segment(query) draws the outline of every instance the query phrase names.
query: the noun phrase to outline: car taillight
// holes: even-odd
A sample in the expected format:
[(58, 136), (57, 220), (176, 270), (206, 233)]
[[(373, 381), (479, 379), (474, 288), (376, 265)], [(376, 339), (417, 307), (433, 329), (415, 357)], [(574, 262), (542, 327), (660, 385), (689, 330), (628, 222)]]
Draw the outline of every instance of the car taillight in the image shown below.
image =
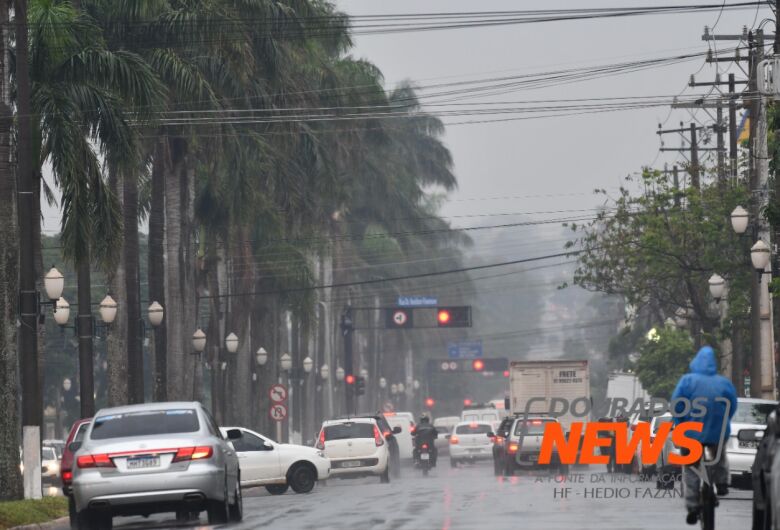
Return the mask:
[(494, 439), (494, 443), (497, 445), (503, 445), (504, 441), (504, 438), (501, 436), (495, 436)]
[(72, 481), (73, 475), (72, 471), (63, 471), (62, 474), (61, 479), (62, 477), (63, 482), (68, 482)]
[(375, 443), (377, 447), (382, 446), (384, 442), (380, 432), (377, 426), (375, 424), (374, 427), (374, 435)]
[(421, 447), (423, 449), (427, 450), (429, 447), (427, 443), (423, 443)]
[(200, 446), (196, 447), (184, 447), (178, 449), (172, 461), (174, 463), (193, 460), (208, 459), (213, 455), (213, 448), (210, 446)]
[(90, 468), (114, 468), (115, 466), (108, 454), (98, 454), (94, 455), (82, 455), (77, 458), (77, 463), (78, 467), (83, 469)]
[(519, 449), (519, 444), (517, 443), (511, 443), (508, 445), (507, 452), (510, 454), (516, 454)]
[(457, 436), (453, 435), (450, 438), (450, 443), (451, 445), (455, 445), (459, 443), (459, 440)]
[(316, 445), (316, 448), (320, 450), (324, 450), (325, 448), (325, 433), (324, 429), (320, 431), (320, 435), (318, 441)]
[(411, 434), (414, 434), (416, 431), (416, 427), (415, 425), (411, 425), (409, 429)]

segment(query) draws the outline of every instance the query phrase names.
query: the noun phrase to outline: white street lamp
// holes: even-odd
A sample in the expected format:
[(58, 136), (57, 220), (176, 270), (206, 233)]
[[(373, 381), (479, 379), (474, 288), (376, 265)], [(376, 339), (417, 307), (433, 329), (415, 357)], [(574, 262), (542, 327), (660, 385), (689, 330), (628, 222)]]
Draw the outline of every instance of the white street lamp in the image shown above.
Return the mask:
[(321, 366), (320, 372), (321, 378), (324, 380), (328, 380), (330, 374), (329, 369), (329, 365), (325, 364)]
[(719, 275), (715, 273), (708, 279), (710, 293), (714, 300), (719, 303), (724, 294), (725, 290), (725, 280)]
[(72, 387), (72, 382), (69, 378), (65, 378), (63, 381), (63, 389), (67, 392), (69, 392)]
[(60, 297), (57, 301), (55, 306), (54, 319), (56, 323), (60, 326), (65, 326), (68, 322), (70, 310), (69, 308), (69, 304), (64, 298)]
[(148, 317), (150, 324), (154, 327), (158, 327), (162, 323), (164, 316), (164, 310), (163, 306), (156, 301), (153, 301), (148, 308)]
[(225, 339), (225, 343), (228, 353), (236, 353), (238, 349), (239, 343), (239, 339), (235, 333), (231, 332)]
[(263, 366), (267, 363), (268, 357), (268, 352), (262, 347), (260, 347), (256, 353), (256, 361), (258, 365)]
[(192, 346), (196, 353), (201, 353), (205, 350), (207, 336), (201, 329), (197, 329), (194, 333), (192, 337)]
[(759, 272), (763, 272), (769, 263), (770, 259), (770, 250), (767, 244), (761, 240), (760, 240), (755, 243), (751, 249), (751, 259), (754, 269)]
[(398, 393), (398, 385), (394, 384), (392, 384), (390, 388), (390, 392), (394, 395)]
[(106, 296), (101, 302), (99, 306), (99, 312), (103, 321), (107, 324), (111, 324), (115, 319), (117, 313), (117, 309), (118, 305), (114, 299), (110, 295), (106, 295)]
[(282, 370), (287, 371), (291, 370), (292, 366), (292, 358), (289, 353), (285, 353), (281, 356), (280, 361), (280, 365)]
[(398, 383), (397, 386), (398, 393), (404, 393), (405, 391), (405, 385), (402, 383)]
[(335, 374), (338, 381), (343, 381), (345, 376), (345, 372), (343, 368), (339, 366), (336, 370)]
[(382, 389), (386, 388), (387, 384), (387, 380), (383, 377), (382, 376), (379, 380), (379, 385)]
[(740, 234), (744, 234), (748, 226), (749, 220), (749, 213), (742, 206), (737, 206), (731, 214), (731, 221), (732, 227), (735, 233)]
[(361, 376), (364, 380), (368, 380), (368, 370), (366, 369), (361, 369), (360, 372), (360, 378)]
[(413, 389), (415, 390), (419, 390), (420, 386), (420, 382), (418, 380), (414, 380), (413, 383)]
[(52, 264), (52, 267), (48, 273), (44, 276), (44, 287), (49, 300), (58, 300), (62, 295), (64, 288), (64, 276)]
[(304, 371), (307, 374), (311, 372), (313, 368), (314, 363), (312, 359), (311, 358), (307, 356), (303, 361), (302, 363)]

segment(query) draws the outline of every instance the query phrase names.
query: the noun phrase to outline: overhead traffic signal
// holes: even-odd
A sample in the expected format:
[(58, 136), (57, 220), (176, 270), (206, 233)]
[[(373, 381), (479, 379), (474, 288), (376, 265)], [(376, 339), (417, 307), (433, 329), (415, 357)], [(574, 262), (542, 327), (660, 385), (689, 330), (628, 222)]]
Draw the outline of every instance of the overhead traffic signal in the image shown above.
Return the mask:
[(481, 359), (477, 359), (473, 361), (472, 362), (472, 367), (473, 371), (478, 372), (482, 372), (485, 368), (485, 362)]
[(347, 374), (345, 377), (345, 383), (349, 385), (354, 385), (356, 380), (356, 377), (352, 374)]
[(448, 328), (471, 327), (472, 323), (470, 306), (457, 306), (455, 307), (441, 307), (437, 308), (437, 326), (441, 328)]
[(356, 378), (355, 379), (355, 394), (356, 396), (360, 396), (365, 394), (366, 385), (366, 381), (364, 377), (358, 377)]
[(425, 401), (425, 405), (427, 408), (432, 409), (435, 405), (435, 401), (432, 397), (428, 397)]

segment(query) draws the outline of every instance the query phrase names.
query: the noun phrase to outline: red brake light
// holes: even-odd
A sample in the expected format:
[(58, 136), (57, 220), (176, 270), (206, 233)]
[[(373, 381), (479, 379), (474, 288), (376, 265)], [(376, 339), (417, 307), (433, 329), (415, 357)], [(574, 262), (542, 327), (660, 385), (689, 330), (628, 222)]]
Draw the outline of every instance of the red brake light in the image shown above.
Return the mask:
[(423, 443), (425, 444), (422, 444), (421, 448), (424, 449), (428, 449), (429, 447), (427, 443)]
[(416, 426), (415, 425), (411, 425), (413, 426), (410, 426), (410, 433), (414, 434), (416, 430)]
[(374, 435), (375, 443), (377, 447), (382, 446), (384, 442), (380, 432), (377, 426), (375, 424), (373, 428), (374, 430)]
[(62, 477), (63, 482), (67, 482), (68, 484), (71, 480), (72, 482), (73, 475), (72, 471), (64, 471), (63, 470), (61, 479)]
[(389, 437), (392, 433), (391, 431), (385, 431), (384, 430), (383, 435), (385, 438)]
[(519, 444), (517, 443), (510, 443), (507, 449), (508, 454), (516, 454), (519, 449)]
[(455, 445), (459, 443), (459, 440), (457, 436), (453, 435), (451, 435), (450, 439), (450, 443), (451, 445)]
[(78, 467), (83, 469), (90, 468), (113, 468), (115, 466), (108, 454), (98, 454), (94, 455), (83, 455), (78, 457), (77, 462)]
[(325, 449), (325, 432), (324, 428), (323, 428), (320, 433), (318, 441), (316, 445), (317, 450), (318, 449), (323, 450)]
[(201, 446), (197, 447), (187, 447), (179, 448), (171, 463), (193, 460), (197, 460), (210, 458), (213, 454), (213, 448), (210, 446)]

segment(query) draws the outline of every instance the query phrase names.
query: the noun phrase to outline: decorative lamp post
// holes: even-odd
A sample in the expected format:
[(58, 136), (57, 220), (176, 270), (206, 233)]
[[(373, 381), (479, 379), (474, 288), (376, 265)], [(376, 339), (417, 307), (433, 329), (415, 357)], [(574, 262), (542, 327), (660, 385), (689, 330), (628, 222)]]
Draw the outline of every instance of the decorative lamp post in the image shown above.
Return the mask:
[(197, 329), (194, 333), (192, 337), (192, 344), (194, 351), (198, 354), (202, 353), (205, 349), (207, 336), (201, 329)]
[(345, 376), (345, 371), (342, 366), (341, 368), (340, 366), (336, 369), (335, 373), (337, 381), (343, 381)]
[(48, 273), (44, 276), (44, 287), (48, 298), (52, 301), (59, 300), (62, 295), (64, 288), (64, 276), (52, 264), (52, 267)]
[(751, 261), (755, 270), (762, 275), (770, 261), (770, 250), (767, 244), (762, 240), (758, 240), (751, 249)]
[(725, 280), (721, 276), (717, 274), (713, 274), (708, 280), (710, 293), (716, 303), (719, 303), (723, 296), (725, 292)]
[(260, 366), (264, 366), (267, 362), (268, 360), (268, 352), (262, 347), (260, 347), (256, 353), (255, 355), (257, 364)]
[(60, 326), (63, 327), (67, 324), (68, 320), (69, 320), (70, 308), (69, 304), (64, 298), (60, 297), (57, 301), (55, 306), (54, 317), (55, 322)]
[(731, 224), (733, 229), (735, 233), (740, 235), (745, 233), (747, 229), (749, 222), (749, 212), (739, 205), (731, 212)]
[(307, 356), (303, 361), (302, 363), (304, 372), (307, 374), (311, 373), (314, 364), (313, 360), (309, 357)]
[(161, 325), (164, 318), (164, 310), (163, 306), (156, 301), (153, 301), (148, 308), (148, 318), (151, 325), (155, 328)]
[(280, 366), (283, 371), (289, 372), (292, 368), (292, 358), (290, 354), (289, 353), (285, 353), (281, 356), (280, 361)]
[(381, 389), (385, 389), (387, 386), (387, 380), (383, 377), (382, 376), (379, 380), (379, 385)]
[(100, 302), (99, 309), (100, 316), (104, 323), (111, 325), (115, 319), (117, 312), (118, 305), (114, 299), (110, 295), (106, 295), (106, 297)]
[(232, 354), (237, 352), (239, 344), (239, 339), (235, 333), (231, 332), (225, 339), (225, 345), (228, 352)]
[(320, 369), (320, 375), (323, 380), (327, 381), (329, 378), (330, 372), (328, 364), (324, 364)]

